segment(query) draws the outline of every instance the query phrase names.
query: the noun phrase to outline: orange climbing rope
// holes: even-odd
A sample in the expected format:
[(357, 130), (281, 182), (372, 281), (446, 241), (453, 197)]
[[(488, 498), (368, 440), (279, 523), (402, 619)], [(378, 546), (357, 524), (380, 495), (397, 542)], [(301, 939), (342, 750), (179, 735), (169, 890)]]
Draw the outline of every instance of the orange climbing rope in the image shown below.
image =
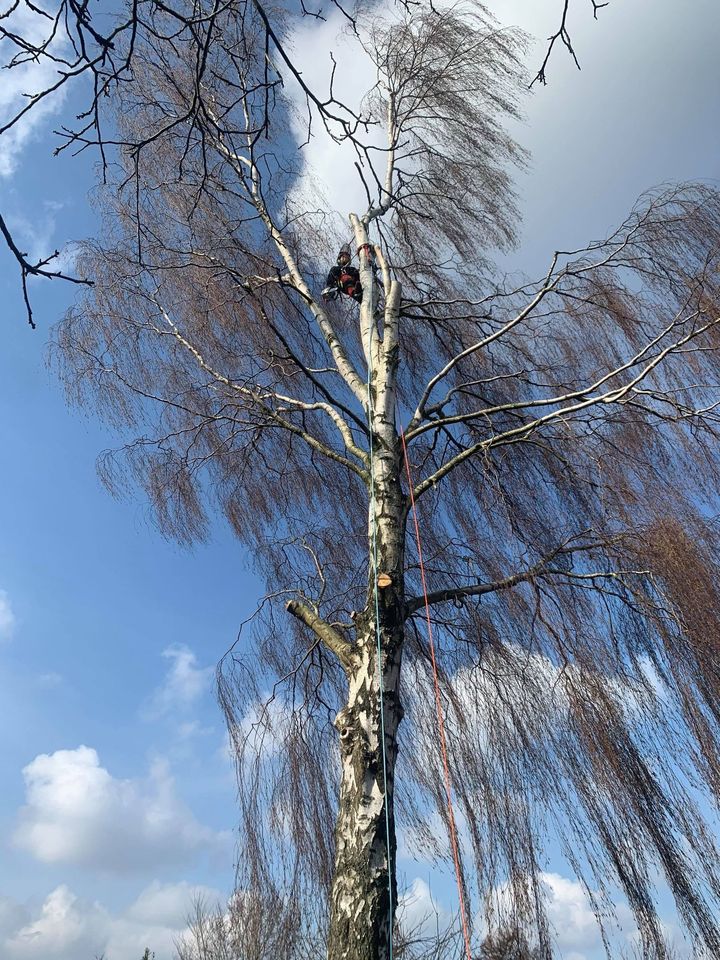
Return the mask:
[(414, 495), (414, 490), (404, 432), (401, 426), (400, 432), (414, 524), (425, 609), (429, 647), (433, 672), (436, 709), (439, 736), (444, 772), (445, 785), (451, 841), (458, 891), (462, 929), (465, 947), (466, 960), (472, 960), (469, 930), (465, 907), (465, 901), (461, 874), (458, 841), (452, 802), (452, 785), (447, 750), (444, 718), (432, 626), (429, 608), (428, 595), (417, 512)]

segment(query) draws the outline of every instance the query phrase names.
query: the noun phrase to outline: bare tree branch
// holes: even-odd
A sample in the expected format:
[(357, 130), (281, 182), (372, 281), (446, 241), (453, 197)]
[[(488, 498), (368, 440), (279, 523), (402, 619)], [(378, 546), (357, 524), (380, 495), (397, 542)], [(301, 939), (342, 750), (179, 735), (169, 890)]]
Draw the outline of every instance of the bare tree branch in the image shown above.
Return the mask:
[[(542, 63), (536, 75), (530, 84), (530, 88), (538, 82), (544, 85), (547, 83), (546, 70), (555, 45), (558, 40), (564, 45), (579, 71), (580, 64), (573, 46), (567, 23), (570, 0), (562, 0), (562, 14), (558, 30), (548, 38), (548, 46)], [(609, 2), (598, 3), (594, 0), (590, 0), (593, 10), (593, 16), (597, 20), (599, 10), (608, 6)]]
[[(559, 570), (551, 568), (551, 562), (560, 556), (571, 561), (573, 554), (596, 550), (602, 546), (607, 546), (607, 541), (570, 545), (572, 541), (564, 541), (563, 543), (532, 566), (525, 570), (490, 583), (469, 584), (436, 590), (427, 595), (427, 602), (430, 606), (469, 597), (475, 597), (510, 589), (517, 585), (531, 581), (540, 576), (547, 574), (559, 574), (563, 576), (573, 575), (565, 569)], [(426, 605), (425, 595), (411, 598), (406, 601), (407, 616), (411, 616)], [(602, 574), (576, 575), (577, 576), (598, 577)]]
[(92, 281), (71, 276), (60, 270), (49, 269), (49, 265), (61, 255), (57, 249), (49, 256), (34, 263), (29, 262), (26, 254), (22, 253), (16, 244), (2, 216), (0, 214), (0, 230), (12, 254), (15, 258), (20, 268), (23, 297), (27, 313), (28, 323), (33, 330), (36, 326), (33, 318), (33, 314), (29, 297), (27, 282), (29, 277), (42, 277), (50, 279), (63, 279), (77, 285), (92, 286)]
[(309, 607), (299, 600), (290, 600), (286, 605), (287, 611), (306, 625), (327, 647), (331, 652), (335, 654), (345, 670), (349, 672), (352, 668), (354, 662), (353, 647), (346, 641)]

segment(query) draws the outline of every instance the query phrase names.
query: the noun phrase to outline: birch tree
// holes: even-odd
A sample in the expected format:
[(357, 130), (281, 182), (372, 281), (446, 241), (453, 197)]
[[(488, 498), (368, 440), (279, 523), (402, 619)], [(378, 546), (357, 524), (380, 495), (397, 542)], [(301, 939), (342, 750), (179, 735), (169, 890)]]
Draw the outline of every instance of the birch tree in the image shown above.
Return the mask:
[[(424, 3), (352, 23), (377, 79), (356, 112), (335, 111), (333, 90), (314, 103), (333, 137), (350, 142), (368, 197), (364, 209), (333, 212), (312, 204), (288, 130), (295, 107), (281, 84), (261, 11), (224, 7), (213, 15), (213, 30), (176, 34), (160, 19), (133, 51), (133, 82), (117, 89), (118, 162), (103, 200), (104, 236), (86, 245), (79, 266), (96, 284), (57, 329), (56, 353), (68, 390), (128, 433), (122, 449), (103, 458), (100, 469), (112, 490), (135, 482), (149, 495), (164, 533), (188, 543), (205, 535), (213, 513), (224, 514), (269, 591), (218, 668), (220, 696), (236, 758), (241, 823), (237, 894), (260, 904), (246, 956), (372, 960), (420, 954), (398, 928), (397, 828), (417, 854), (458, 871), (462, 917), (475, 950), (487, 929), (528, 933), (538, 957), (551, 957), (552, 937), (542, 900), (545, 843), (555, 838), (602, 919), (609, 916), (616, 886), (631, 905), (646, 956), (668, 955), (653, 895), (656, 874), (668, 885), (694, 943), (719, 952), (720, 859), (708, 818), (718, 792), (720, 695), (716, 524), (720, 197), (708, 184), (682, 184), (650, 190), (607, 236), (580, 249), (551, 251), (541, 277), (509, 281), (492, 262), (516, 241), (517, 213), (511, 172), (525, 157), (508, 132), (525, 86), (522, 37), (498, 27), (482, 4), (470, 3), (439, 11)], [(325, 271), (342, 241), (350, 241), (360, 272), (363, 301), (321, 299)], [(414, 538), (416, 504), (424, 564)]]

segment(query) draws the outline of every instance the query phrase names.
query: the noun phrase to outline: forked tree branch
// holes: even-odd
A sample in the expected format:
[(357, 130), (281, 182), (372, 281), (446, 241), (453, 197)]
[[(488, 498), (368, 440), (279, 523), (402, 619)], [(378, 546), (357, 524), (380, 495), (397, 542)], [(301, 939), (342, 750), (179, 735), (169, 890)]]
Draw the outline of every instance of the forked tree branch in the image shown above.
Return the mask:
[[(427, 595), (427, 605), (438, 604), (468, 597), (480, 596), (509, 589), (519, 584), (530, 581), (543, 574), (551, 574), (559, 572), (549, 566), (559, 557), (569, 557), (577, 553), (588, 552), (613, 543), (612, 539), (602, 542), (581, 543), (575, 546), (571, 546), (572, 541), (585, 534), (580, 534), (562, 543), (532, 566), (525, 570), (493, 582), (450, 587), (434, 591)], [(406, 616), (410, 617), (425, 605), (426, 600), (425, 596), (416, 596), (406, 602)], [(566, 576), (568, 571), (562, 571)]]
[[(246, 157), (230, 149), (225, 143), (220, 129), (217, 125), (217, 120), (213, 118), (217, 132), (212, 144), (218, 153), (233, 167), (256, 209), (287, 269), (294, 287), (308, 305), (326, 342), (340, 375), (360, 403), (364, 406), (366, 397), (366, 385), (353, 366), (338, 335), (327, 313), (315, 299), (284, 237), (275, 224), (260, 191), (261, 174), (252, 157), (252, 148), (250, 144), (250, 156)], [(243, 167), (249, 172), (250, 181), (248, 185)]]
[[(548, 44), (543, 61), (536, 75), (529, 85), (530, 89), (538, 82), (543, 85), (547, 84), (546, 70), (556, 43), (559, 39), (566, 48), (573, 60), (578, 70), (582, 69), (573, 45), (567, 22), (570, 0), (563, 0), (563, 6), (560, 24), (556, 32), (548, 38)], [(609, 5), (609, 2), (597, 2), (597, 0), (590, 0), (593, 10), (593, 17), (597, 19), (599, 10)]]
[(153, 301), (170, 327), (170, 333), (195, 360), (202, 370), (231, 391), (239, 394), (248, 400), (256, 408), (279, 426), (301, 438), (313, 449), (354, 472), (367, 484), (368, 475), (366, 470), (325, 444), (303, 428), (299, 427), (268, 404), (270, 399), (304, 411), (318, 410), (328, 414), (339, 430), (350, 452), (354, 453), (364, 463), (367, 459), (365, 453), (354, 444), (350, 429), (334, 408), (329, 404), (321, 402), (304, 402), (291, 397), (278, 394), (258, 386), (248, 387), (234, 381), (215, 370), (179, 330), (168, 314), (157, 302)]
[[(576, 414), (607, 405), (625, 403), (632, 397), (637, 385), (647, 378), (669, 355), (680, 351), (688, 342), (720, 324), (720, 316), (696, 328), (658, 352), (656, 356), (649, 360), (639, 372), (621, 386), (607, 390), (600, 394), (573, 402), (534, 420), (477, 442), (466, 448), (445, 463), (416, 487), (414, 493), (415, 498), (419, 497), (469, 458), (483, 451), (487, 452), (492, 448), (525, 440), (539, 429), (551, 423), (576, 419)], [(636, 365), (637, 356), (602, 377), (599, 382), (603, 383)], [(641, 351), (638, 356), (644, 356), (649, 348), (659, 342), (668, 330), (678, 323), (675, 319), (672, 324)], [(583, 392), (571, 395), (583, 397)]]
[(75, 277), (67, 274), (60, 270), (54, 270), (48, 269), (49, 265), (60, 256), (60, 251), (56, 250), (49, 256), (34, 263), (29, 262), (26, 254), (19, 249), (2, 215), (0, 215), (0, 232), (5, 240), (8, 247), (20, 267), (22, 288), (28, 323), (33, 330), (36, 326), (33, 316), (27, 285), (29, 277), (41, 277), (49, 279), (61, 279), (76, 285), (92, 286), (92, 280)]
[[(511, 402), (438, 418), (423, 424), (405, 437), (408, 441), (429, 430), (439, 429), (458, 423), (468, 423), (481, 418), (487, 418), (499, 413), (518, 412), (526, 409), (556, 406), (578, 400), (584, 400), (610, 381), (635, 367), (677, 327), (696, 319), (698, 312), (696, 311), (682, 319), (678, 313), (672, 321), (630, 358), (584, 387), (551, 397)], [(648, 374), (670, 353), (681, 352), (684, 344), (720, 321), (720, 317), (704, 327), (691, 331), (690, 335), (664, 349), (645, 367), (638, 379), (642, 379)], [(593, 402), (609, 402), (607, 398), (617, 391), (611, 390), (593, 399)], [(634, 390), (632, 382), (628, 387)], [(627, 389), (621, 388), (624, 394)]]
[(561, 256), (571, 257), (585, 251), (556, 251), (553, 255), (547, 272), (541, 283), (540, 288), (517, 314), (497, 329), (454, 355), (428, 382), (406, 431), (408, 441), (425, 429), (419, 426), (426, 415), (428, 402), (436, 386), (443, 380), (464, 360), (478, 353), (502, 338), (529, 318), (550, 294), (556, 292), (561, 281), (571, 275), (576, 278), (602, 269), (612, 264), (631, 243), (642, 221), (638, 221), (623, 237), (620, 228), (611, 235), (604, 244), (592, 245), (586, 248), (587, 253), (608, 245), (610, 249), (606, 255), (584, 264), (567, 263), (556, 273), (557, 262)]

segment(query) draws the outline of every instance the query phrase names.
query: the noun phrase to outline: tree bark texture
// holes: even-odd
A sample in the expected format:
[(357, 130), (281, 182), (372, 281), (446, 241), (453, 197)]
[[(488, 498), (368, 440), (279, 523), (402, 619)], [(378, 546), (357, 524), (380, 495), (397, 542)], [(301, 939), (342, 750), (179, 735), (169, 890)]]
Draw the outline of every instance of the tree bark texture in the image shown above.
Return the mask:
[[(335, 875), (331, 899), (328, 960), (386, 960), (390, 955), (391, 921), (397, 906), (395, 867), (396, 843), (393, 798), (398, 729), (403, 713), (399, 692), (404, 616), (404, 589), (403, 576), (405, 520), (405, 498), (400, 485), (400, 446), (394, 425), (378, 414), (375, 419), (374, 452), (375, 502), (369, 517), (369, 573), (366, 609), (357, 617), (354, 659), (348, 674), (348, 701), (337, 717), (341, 758), (341, 782), (336, 837)], [(375, 607), (375, 574), (386, 573), (392, 582), (378, 591), (378, 618)], [(384, 709), (385, 771), (383, 767), (380, 684)], [(381, 662), (378, 670), (376, 619), (380, 630)], [(376, 537), (377, 571), (373, 559), (373, 523)]]

